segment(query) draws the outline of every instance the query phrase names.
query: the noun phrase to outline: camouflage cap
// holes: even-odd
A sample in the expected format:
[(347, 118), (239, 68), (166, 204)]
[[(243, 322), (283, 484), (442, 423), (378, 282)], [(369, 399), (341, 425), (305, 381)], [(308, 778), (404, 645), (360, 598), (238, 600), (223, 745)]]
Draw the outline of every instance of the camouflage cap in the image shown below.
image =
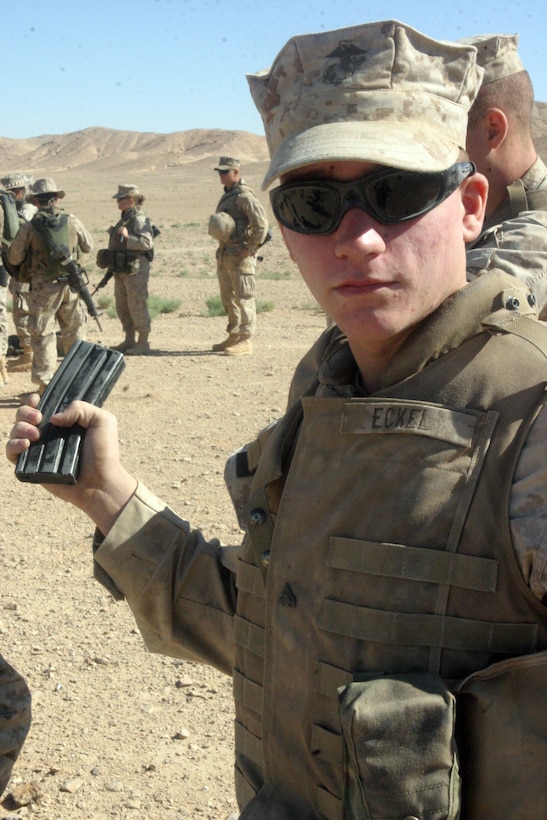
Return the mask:
[(26, 188), (28, 181), (28, 177), (21, 173), (17, 172), (8, 175), (2, 178), (1, 181), (2, 184), (6, 190), (14, 190), (22, 188)]
[(519, 35), (490, 34), (492, 35), (478, 35), (460, 40), (461, 44), (472, 45), (477, 48), (477, 63), (485, 70), (482, 82), (482, 86), (525, 70), (517, 51)]
[(137, 186), (133, 184), (126, 184), (124, 185), (118, 185), (118, 191), (114, 194), (112, 198), (118, 200), (123, 199), (127, 197), (139, 196), (140, 194), (139, 190)]
[(444, 170), (456, 161), (466, 142), (467, 113), (479, 89), (482, 72), (476, 65), (476, 49), (471, 46), (434, 40), (399, 21), (383, 21), (332, 31), (293, 37), (281, 50), (270, 69), (247, 77), (254, 101), (262, 117), (271, 156), (271, 163), (263, 183), (264, 189), (278, 177), (288, 171), (321, 161), (347, 160), (368, 161), (402, 169), (421, 171)]
[(59, 190), (53, 178), (42, 178), (35, 181), (31, 187), (30, 192), (27, 198), (31, 198), (36, 196), (40, 196), (44, 194), (49, 194), (54, 195), (58, 198), (61, 199), (65, 197), (65, 193), (63, 190)]
[(221, 156), (219, 160), (219, 164), (213, 169), (216, 171), (229, 171), (235, 168), (240, 168), (240, 160), (232, 157), (225, 156)]

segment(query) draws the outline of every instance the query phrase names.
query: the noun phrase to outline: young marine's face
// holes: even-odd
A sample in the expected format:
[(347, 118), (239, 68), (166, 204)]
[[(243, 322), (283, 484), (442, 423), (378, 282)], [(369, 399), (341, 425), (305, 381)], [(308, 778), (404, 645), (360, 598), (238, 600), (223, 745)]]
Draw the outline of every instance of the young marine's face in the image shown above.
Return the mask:
[[(441, 204), (425, 215), (401, 224), (384, 225), (357, 207), (346, 213), (337, 229), (331, 234), (315, 236), (300, 234), (280, 226), (288, 249), (311, 292), (326, 312), (346, 334), (358, 362), (360, 352), (372, 351), (377, 355), (390, 357), (415, 325), (437, 308), (445, 299), (466, 284), (465, 263), (465, 241), (470, 241), (480, 232), (484, 203), (480, 193), (465, 193), (476, 176), (471, 176)], [(378, 166), (359, 162), (325, 162), (301, 169), (282, 181), (322, 178), (349, 182), (377, 170)], [(485, 181), (480, 177), (479, 189), (485, 197)]]

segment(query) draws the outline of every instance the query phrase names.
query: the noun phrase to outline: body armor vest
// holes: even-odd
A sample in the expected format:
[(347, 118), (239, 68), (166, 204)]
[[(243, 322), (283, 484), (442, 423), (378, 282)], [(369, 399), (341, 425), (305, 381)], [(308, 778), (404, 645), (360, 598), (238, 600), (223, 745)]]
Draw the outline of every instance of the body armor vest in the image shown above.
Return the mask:
[[(473, 282), (446, 302), (412, 334), (387, 367), (382, 388), (373, 397), (339, 397), (318, 385), (268, 435), (259, 460), (247, 509), (248, 531), (238, 572), (238, 612), (235, 620), (236, 782), (245, 820), (343, 818), (344, 756), (338, 708), (338, 691), (368, 677), (424, 673), (440, 676), (454, 691), (461, 679), (498, 661), (547, 649), (547, 614), (523, 580), (512, 545), (508, 506), (512, 479), (526, 436), (545, 400), (547, 336), (542, 325), (513, 309), (519, 300), (527, 314), (526, 293), (510, 276), (490, 274)], [(471, 811), (465, 820), (479, 820)]]
[(47, 239), (43, 234), (45, 233), (53, 244), (68, 249), (69, 254), (76, 259), (78, 250), (78, 238), (75, 226), (65, 213), (43, 211), (36, 212), (31, 221), (31, 225), (37, 225), (34, 234), (40, 247), (39, 252), (44, 274), (49, 278), (58, 278), (67, 276), (66, 267), (52, 255)]

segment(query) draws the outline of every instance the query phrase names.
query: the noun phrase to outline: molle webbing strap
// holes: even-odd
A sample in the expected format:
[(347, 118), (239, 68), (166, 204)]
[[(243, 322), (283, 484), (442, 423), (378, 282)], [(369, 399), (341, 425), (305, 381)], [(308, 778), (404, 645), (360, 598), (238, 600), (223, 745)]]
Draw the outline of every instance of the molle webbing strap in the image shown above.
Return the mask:
[(356, 606), (328, 599), (322, 602), (319, 624), (326, 631), (360, 640), (368, 640), (389, 645), (412, 646), (426, 646), (457, 650), (517, 655), (534, 652), (537, 647), (538, 624), (510, 623), (500, 624), (441, 615), (401, 613)]
[(342, 739), (341, 735), (328, 730), (323, 727), (318, 725), (312, 726), (311, 747), (312, 754), (327, 762), (340, 768), (343, 766), (343, 752)]
[(258, 656), (263, 658), (265, 654), (265, 633), (264, 629), (236, 615), (234, 619), (234, 643), (238, 646), (249, 651)]
[(343, 815), (343, 806), (341, 800), (320, 787), (316, 787), (316, 807), (322, 818), (326, 818), (326, 820), (339, 820)]
[(235, 744), (238, 754), (246, 757), (262, 769), (264, 765), (262, 743), (261, 739), (256, 736), (243, 726), (237, 719), (235, 722)]
[(237, 576), (237, 586), (238, 590), (244, 592), (264, 598), (265, 592), (265, 583), (260, 569), (256, 566), (240, 560), (238, 563)]
[(417, 581), (443, 584), (488, 592), (493, 592), (496, 588), (498, 573), (498, 562), (494, 560), (436, 550), (405, 546), (397, 544), (372, 542), (338, 537), (331, 537), (327, 564), (332, 568)]
[(236, 670), (233, 671), (233, 692), (235, 700), (257, 713), (258, 715), (262, 715), (263, 711), (263, 687), (255, 683), (244, 676)]

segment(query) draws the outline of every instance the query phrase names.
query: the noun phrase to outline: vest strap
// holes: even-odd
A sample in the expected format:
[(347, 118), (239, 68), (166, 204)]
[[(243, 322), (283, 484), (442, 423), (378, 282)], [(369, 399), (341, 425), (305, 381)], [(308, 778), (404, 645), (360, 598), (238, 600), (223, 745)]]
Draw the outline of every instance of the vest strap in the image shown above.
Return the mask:
[(260, 715), (262, 715), (263, 709), (263, 687), (255, 683), (247, 678), (238, 671), (234, 669), (233, 674), (233, 691), (234, 697), (238, 702)]
[(343, 808), (342, 801), (338, 798), (331, 794), (321, 787), (316, 787), (316, 806), (322, 818), (323, 816), (327, 820), (339, 820), (343, 815)]
[(343, 766), (343, 747), (341, 735), (328, 730), (323, 727), (318, 725), (312, 726), (311, 741), (311, 753), (316, 756), (325, 761), (340, 768)]
[(240, 722), (235, 720), (235, 744), (238, 754), (247, 758), (262, 769), (264, 766), (262, 744), (262, 740), (252, 733)]
[(265, 654), (265, 633), (264, 629), (236, 615), (234, 618), (234, 641), (236, 645), (251, 652), (256, 655), (263, 658)]
[(258, 567), (252, 564), (239, 560), (237, 572), (237, 589), (241, 591), (264, 598), (265, 588), (264, 580), (261, 572)]
[(395, 578), (443, 584), (492, 593), (496, 588), (498, 573), (498, 562), (494, 560), (424, 548), (412, 547), (396, 544), (366, 541), (337, 537), (331, 537), (327, 564), (332, 568)]
[(391, 645), (412, 646), (428, 646), (456, 650), (519, 655), (536, 651), (538, 630), (538, 624), (512, 623), (500, 624), (439, 615), (400, 613), (367, 608), (327, 599), (322, 603), (319, 621), (321, 627), (327, 631), (353, 638)]

